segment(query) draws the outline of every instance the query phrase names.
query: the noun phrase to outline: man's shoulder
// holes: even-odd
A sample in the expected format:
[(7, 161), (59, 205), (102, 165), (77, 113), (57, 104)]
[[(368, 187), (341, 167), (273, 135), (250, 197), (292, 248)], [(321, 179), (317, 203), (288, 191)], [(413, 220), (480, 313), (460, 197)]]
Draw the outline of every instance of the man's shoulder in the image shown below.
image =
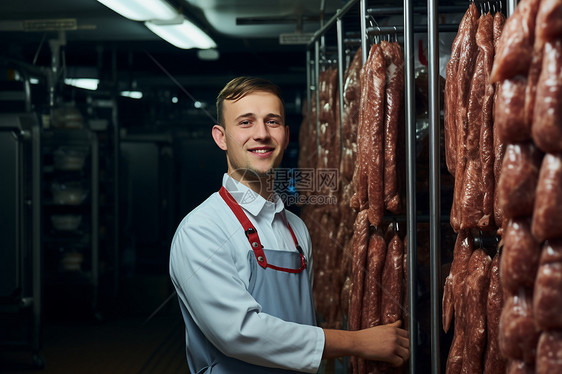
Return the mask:
[(225, 216), (224, 215), (226, 205), (222, 201), (218, 192), (215, 192), (185, 216), (178, 226), (178, 228), (189, 226), (193, 227), (200, 226), (213, 226), (220, 225), (221, 218)]
[(305, 223), (304, 222), (298, 215), (292, 212), (287, 209), (285, 209), (285, 215), (287, 219), (287, 220), (293, 229), (293, 230), (301, 232), (308, 235), (308, 230)]

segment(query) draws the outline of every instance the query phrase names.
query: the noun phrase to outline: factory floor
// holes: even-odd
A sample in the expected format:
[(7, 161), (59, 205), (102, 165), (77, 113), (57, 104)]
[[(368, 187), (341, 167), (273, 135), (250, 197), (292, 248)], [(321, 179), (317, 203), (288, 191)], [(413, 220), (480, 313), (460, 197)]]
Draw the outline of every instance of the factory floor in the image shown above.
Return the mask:
[(44, 360), (44, 368), (40, 370), (34, 367), (32, 353), (27, 351), (0, 350), (0, 374), (59, 374), (74, 373), (87, 374), (91, 373), (142, 374), (154, 373), (163, 374), (189, 374), (185, 357), (184, 325), (176, 298), (171, 299), (159, 312), (149, 319), (152, 314), (168, 294), (167, 280), (160, 277), (142, 277), (132, 281), (126, 286), (137, 291), (131, 291), (126, 298), (105, 313), (93, 315), (77, 308), (71, 311), (66, 308), (66, 314), (47, 312), (44, 319), (41, 355)]
[[(52, 302), (46, 302), (42, 339), (41, 357), (44, 361), (44, 369), (34, 367), (32, 353), (28, 350), (0, 350), (0, 374), (148, 374), (189, 374), (185, 356), (184, 324), (179, 307), (168, 277), (164, 276), (137, 276), (123, 281), (121, 296), (109, 302), (99, 302), (106, 307), (99, 313), (91, 313), (87, 304), (88, 299), (87, 295), (80, 301), (77, 289), (65, 288), (55, 294), (47, 292), (46, 297)], [(340, 360), (329, 360), (322, 363), (319, 373), (326, 374), (346, 373)]]

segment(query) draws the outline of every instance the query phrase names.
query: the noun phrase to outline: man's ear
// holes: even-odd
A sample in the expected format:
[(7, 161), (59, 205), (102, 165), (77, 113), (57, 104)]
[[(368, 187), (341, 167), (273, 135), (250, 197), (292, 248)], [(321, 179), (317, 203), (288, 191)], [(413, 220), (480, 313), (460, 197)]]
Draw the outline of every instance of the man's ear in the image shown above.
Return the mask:
[(227, 150), (226, 139), (225, 128), (219, 125), (214, 125), (212, 129), (212, 136), (215, 142), (218, 146), (220, 148), (225, 151)]

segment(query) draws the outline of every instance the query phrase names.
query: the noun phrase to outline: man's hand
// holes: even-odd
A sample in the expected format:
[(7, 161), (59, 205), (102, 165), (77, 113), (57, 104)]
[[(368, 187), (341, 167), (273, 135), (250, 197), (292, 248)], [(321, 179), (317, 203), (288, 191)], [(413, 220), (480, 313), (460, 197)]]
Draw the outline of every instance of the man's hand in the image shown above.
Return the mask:
[(409, 345), (408, 332), (400, 328), (401, 320), (391, 324), (377, 326), (362, 330), (356, 331), (357, 335), (356, 342), (357, 346), (360, 350), (357, 355), (358, 356), (369, 360), (384, 361), (389, 363), (393, 366), (400, 366), (409, 358)]
[(377, 326), (359, 331), (333, 330), (324, 329), (326, 339), (323, 358), (328, 359), (338, 357), (351, 355), (370, 360), (382, 361), (387, 362), (394, 366), (401, 366), (409, 357), (409, 345), (408, 332), (400, 328), (401, 320), (391, 324)]

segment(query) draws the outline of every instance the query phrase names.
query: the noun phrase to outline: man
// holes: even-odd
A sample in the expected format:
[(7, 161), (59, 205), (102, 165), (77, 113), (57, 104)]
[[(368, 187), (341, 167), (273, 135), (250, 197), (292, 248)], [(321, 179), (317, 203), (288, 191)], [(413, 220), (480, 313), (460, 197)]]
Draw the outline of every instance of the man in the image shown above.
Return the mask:
[(187, 360), (191, 373), (259, 373), (316, 372), (322, 359), (353, 355), (367, 359), (386, 361), (400, 366), (409, 356), (408, 333), (394, 324), (359, 331), (327, 330), (316, 326), (311, 289), (312, 277), (311, 240), (304, 223), (295, 215), (284, 209), (283, 203), (268, 183), (272, 170), (279, 166), (289, 141), (289, 128), (284, 122), (284, 107), (278, 87), (266, 80), (242, 76), (228, 83), (217, 97), (217, 116), (219, 123), (212, 128), (212, 136), (218, 146), (226, 153), (228, 169), (223, 178), (223, 187), (186, 216), (178, 227), (171, 246), (170, 274), (180, 299), (180, 305), (186, 327), (186, 342)]

